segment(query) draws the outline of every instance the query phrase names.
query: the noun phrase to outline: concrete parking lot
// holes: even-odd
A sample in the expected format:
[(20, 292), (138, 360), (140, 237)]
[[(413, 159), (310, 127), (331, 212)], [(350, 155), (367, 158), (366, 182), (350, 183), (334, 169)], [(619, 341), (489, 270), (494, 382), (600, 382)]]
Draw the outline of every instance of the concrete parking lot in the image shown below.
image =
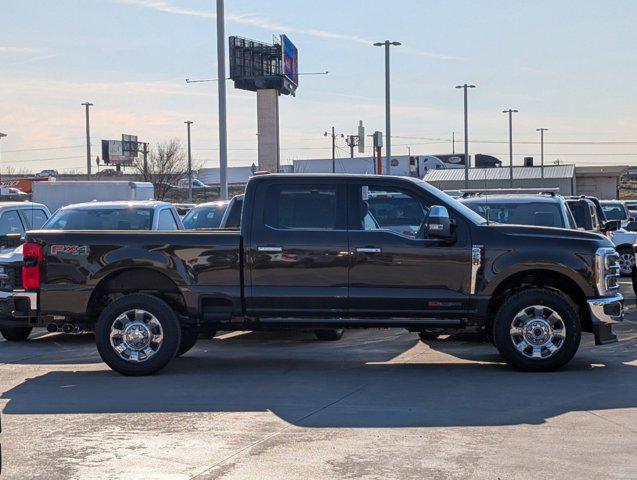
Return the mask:
[(27, 344), (0, 343), (0, 408), (2, 412), (2, 478), (253, 479), (365, 478), (374, 479), (464, 479), (637, 478), (637, 312), (628, 282), (623, 284), (630, 310), (623, 325), (616, 329), (622, 341), (614, 345), (594, 347), (592, 335), (585, 334), (578, 356), (562, 371), (546, 374), (521, 373), (506, 367), (494, 347), (473, 338), (444, 339), (423, 344), (416, 335), (402, 330), (348, 331), (342, 341), (322, 343), (304, 332), (230, 333), (205, 341), (157, 376), (128, 379), (109, 370), (99, 359), (91, 335), (69, 336), (39, 332)]

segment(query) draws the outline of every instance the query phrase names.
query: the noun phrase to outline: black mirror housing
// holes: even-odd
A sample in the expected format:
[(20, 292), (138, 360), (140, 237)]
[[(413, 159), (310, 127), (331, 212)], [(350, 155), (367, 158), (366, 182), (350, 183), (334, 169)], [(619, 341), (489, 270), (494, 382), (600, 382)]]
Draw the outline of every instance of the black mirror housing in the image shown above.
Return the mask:
[(452, 235), (451, 228), (451, 223), (448, 211), (446, 207), (436, 205), (431, 207), (428, 218), (427, 229), (427, 237), (430, 238), (447, 239), (445, 240), (451, 239)]
[(609, 220), (604, 223), (604, 231), (607, 232), (618, 230), (621, 228), (621, 221), (617, 220)]

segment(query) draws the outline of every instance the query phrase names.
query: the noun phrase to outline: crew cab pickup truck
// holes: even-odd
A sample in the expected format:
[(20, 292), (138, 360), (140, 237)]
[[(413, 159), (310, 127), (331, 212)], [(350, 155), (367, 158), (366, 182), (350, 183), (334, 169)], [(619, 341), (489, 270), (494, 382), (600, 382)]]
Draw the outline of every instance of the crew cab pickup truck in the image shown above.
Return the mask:
[[(10, 321), (30, 325), (64, 321), (77, 323), (94, 331), (100, 357), (113, 369), (125, 375), (146, 375), (159, 371), (178, 355), (192, 347), (200, 330), (256, 330), (264, 328), (405, 328), (426, 337), (470, 329), (485, 332), (509, 364), (523, 370), (543, 371), (559, 369), (575, 355), (583, 332), (593, 332), (597, 344), (617, 342), (611, 324), (623, 319), (623, 298), (618, 292), (618, 257), (609, 239), (599, 234), (558, 228), (488, 223), (484, 218), (422, 180), (392, 176), (273, 174), (253, 177), (247, 184), (239, 231), (110, 232), (64, 231), (29, 231), (24, 248), (23, 291), (6, 292), (0, 303), (13, 314)], [(372, 197), (378, 206), (382, 196), (402, 201), (385, 202), (372, 213), (368, 201)], [(417, 225), (416, 230), (390, 228), (385, 225)]]

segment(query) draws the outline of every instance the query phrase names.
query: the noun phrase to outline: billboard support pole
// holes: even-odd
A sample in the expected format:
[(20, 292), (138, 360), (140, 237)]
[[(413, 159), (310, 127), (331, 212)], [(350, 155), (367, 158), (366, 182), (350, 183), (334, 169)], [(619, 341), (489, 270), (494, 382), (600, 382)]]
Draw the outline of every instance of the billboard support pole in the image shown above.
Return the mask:
[(185, 121), (187, 128), (187, 142), (188, 164), (188, 194), (189, 202), (192, 203), (193, 199), (193, 195), (192, 186), (193, 188), (192, 179), (192, 166), (191, 143), (191, 127), (192, 121)]
[(227, 135), (226, 112), (226, 94), (225, 51), (224, 5), (224, 0), (217, 0), (216, 5), (217, 33), (217, 43), (218, 91), (219, 129), (220, 174), (220, 196), (222, 200), (226, 200), (228, 196), (227, 167)]
[(87, 180), (91, 180), (91, 155), (90, 132), (90, 124), (89, 107), (93, 105), (91, 102), (86, 102), (81, 105), (85, 106), (86, 128), (86, 147), (87, 169)]

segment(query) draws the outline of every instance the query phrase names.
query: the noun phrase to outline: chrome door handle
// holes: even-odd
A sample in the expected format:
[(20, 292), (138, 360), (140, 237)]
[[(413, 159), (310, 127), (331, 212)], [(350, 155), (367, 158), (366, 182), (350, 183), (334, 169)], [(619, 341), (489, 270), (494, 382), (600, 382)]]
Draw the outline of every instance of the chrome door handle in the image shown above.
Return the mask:
[(259, 252), (274, 253), (278, 253), (282, 252), (282, 247), (274, 246), (258, 246), (257, 249)]
[(375, 247), (358, 247), (360, 248), (356, 248), (356, 252), (361, 253), (381, 253), (381, 248)]

